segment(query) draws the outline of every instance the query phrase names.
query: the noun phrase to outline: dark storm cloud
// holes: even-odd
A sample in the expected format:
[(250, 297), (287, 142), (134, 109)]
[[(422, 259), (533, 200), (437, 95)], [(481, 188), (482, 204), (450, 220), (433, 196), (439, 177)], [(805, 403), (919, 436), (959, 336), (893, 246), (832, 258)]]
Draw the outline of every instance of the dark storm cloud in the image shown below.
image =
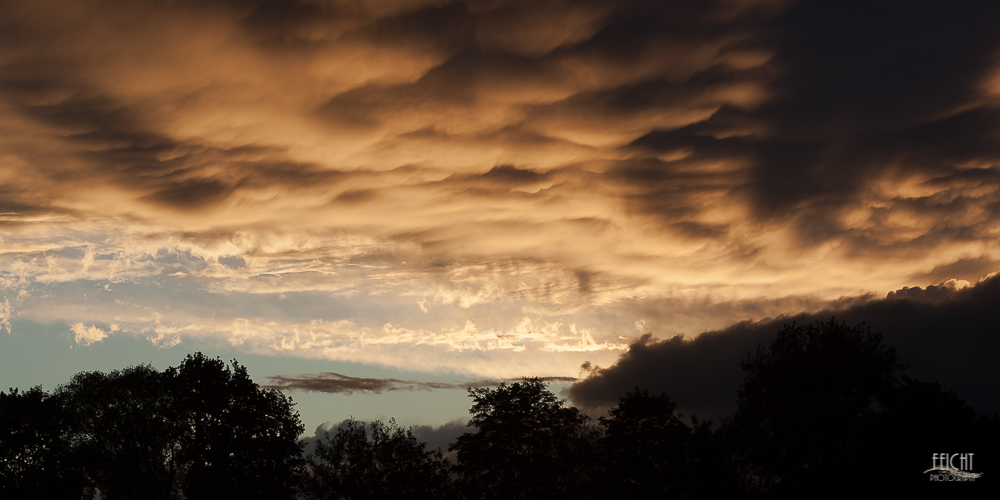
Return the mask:
[[(531, 93), (544, 91), (546, 87), (559, 85), (570, 75), (554, 66), (532, 58), (511, 54), (483, 53), (471, 49), (454, 56), (430, 70), (415, 82), (388, 86), (375, 84), (349, 90), (332, 98), (319, 109), (319, 114), (335, 123), (347, 126), (371, 127), (403, 121), (414, 115), (459, 113), (465, 108), (479, 105), (484, 93), (500, 92), (513, 95), (513, 99), (530, 98)], [(526, 94), (525, 98), (516, 94)]]
[(293, 0), (289, 1), (263, 1), (241, 24), (242, 28), (266, 50), (283, 50), (291, 52), (321, 49), (335, 42), (412, 46), (446, 55), (469, 45), (474, 33), (474, 18), (463, 2), (346, 2), (332, 1), (318, 2)]
[(452, 421), (439, 426), (421, 425), (411, 427), (412, 431), (417, 439), (426, 443), (426, 447), (431, 450), (438, 450), (447, 451), (450, 444), (454, 443), (458, 436), (462, 435), (470, 430), (464, 421)]
[(1, 217), (12, 215), (25, 215), (30, 216), (44, 214), (53, 214), (73, 216), (73, 211), (57, 207), (52, 207), (49, 201), (42, 196), (34, 195), (10, 188), (0, 187), (0, 225), (15, 224), (21, 223), (15, 219), (8, 220)]
[[(637, 112), (701, 109), (712, 109), (714, 99), (705, 95), (736, 83), (760, 82), (759, 69), (743, 71), (723, 65), (727, 59), (748, 51), (765, 48), (762, 42), (764, 14), (771, 10), (716, 2), (617, 2), (553, 3), (542, 7), (533, 2), (454, 3), (444, 6), (431, 5), (367, 22), (337, 35), (343, 43), (356, 39), (391, 45), (424, 47), (445, 59), (414, 81), (395, 85), (375, 83), (346, 91), (330, 99), (320, 110), (323, 116), (346, 125), (375, 126), (384, 120), (399, 119), (416, 112), (433, 112), (478, 104), (499, 92), (528, 103), (540, 100), (546, 103), (533, 106), (527, 125), (534, 126), (535, 122), (585, 120), (598, 130), (601, 117), (613, 116), (630, 121)], [(553, 103), (550, 95), (566, 94), (567, 98)], [(315, 21), (302, 19), (302, 30)]]
[[(356, 392), (365, 392), (377, 394), (384, 392), (407, 391), (427, 391), (443, 389), (463, 389), (488, 387), (500, 385), (504, 380), (482, 380), (459, 383), (418, 381), (389, 378), (378, 378), (354, 377), (332, 372), (326, 372), (316, 375), (306, 375), (294, 377), (277, 375), (267, 377), (272, 383), (263, 387), (285, 390), (300, 390), (318, 392), (346, 394), (350, 395)], [(577, 379), (572, 377), (539, 377), (540, 380), (547, 382), (571, 382)]]
[[(894, 2), (805, 2), (783, 17), (777, 26), (784, 38), (773, 63), (785, 72), (772, 83), (776, 97), (757, 113), (786, 143), (762, 144), (752, 186), (762, 211), (780, 210), (834, 188), (846, 196), (856, 191), (866, 177), (895, 167), (893, 160), (904, 155), (903, 167), (948, 172), (957, 162), (971, 156), (997, 160), (996, 123), (998, 110), (980, 106), (980, 86), (995, 60), (1000, 38), (989, 20), (1000, 14), (997, 5), (974, 2)], [(789, 156), (780, 152), (790, 146), (794, 148)], [(955, 139), (964, 147), (955, 148)]]
[[(1000, 157), (1000, 108), (983, 100), (983, 83), (996, 68), (1000, 37), (991, 20), (998, 17), (1000, 6), (975, 2), (802, 2), (768, 24), (766, 40), (775, 53), (765, 68), (756, 70), (765, 74), (768, 99), (757, 107), (721, 108), (705, 121), (677, 129), (653, 131), (632, 143), (634, 149), (663, 152), (689, 149), (692, 158), (715, 158), (749, 162), (745, 177), (732, 193), (746, 195), (754, 216), (760, 219), (794, 220), (797, 233), (805, 245), (839, 239), (872, 258), (874, 249), (904, 253), (910, 247), (928, 248), (951, 238), (985, 238), (982, 229), (961, 221), (930, 228), (926, 237), (896, 245), (844, 223), (840, 213), (864, 202), (871, 183), (886, 176), (927, 175), (942, 179), (934, 184), (946, 190), (978, 165), (995, 165)], [(945, 205), (925, 199), (910, 200), (925, 206), (899, 206), (900, 210), (934, 210), (937, 216), (956, 218), (972, 204), (996, 206), (997, 194), (995, 189)], [(673, 207), (647, 203), (646, 210), (673, 218)], [(678, 89), (699, 81), (700, 74)]]
[[(279, 186), (292, 189), (310, 188), (319, 185), (334, 185), (345, 176), (340, 172), (290, 160), (281, 148), (253, 145), (218, 147), (195, 140), (176, 140), (153, 130), (141, 119), (142, 108), (104, 96), (82, 84), (53, 91), (45, 81), (0, 80), (0, 91), (13, 97), (23, 115), (43, 124), (64, 137), (72, 155), (86, 163), (84, 168), (77, 162), (70, 169), (55, 162), (39, 162), (36, 166), (40, 174), (47, 176), (50, 182), (77, 181), (80, 185), (101, 186), (107, 184), (134, 192), (137, 199), (173, 208), (198, 209), (228, 198), (235, 190)], [(52, 102), (48, 95), (56, 91), (69, 93), (68, 97)], [(24, 207), (18, 212), (27, 214), (33, 207)]]
[(634, 211), (651, 215), (671, 226), (682, 235), (710, 238), (724, 236), (726, 232), (725, 224), (706, 224), (690, 220), (705, 211), (706, 205), (721, 196), (730, 196), (739, 185), (741, 175), (728, 171), (713, 172), (699, 167), (704, 158), (692, 155), (682, 160), (664, 161), (654, 158), (621, 162), (601, 175), (605, 180), (621, 187), (621, 197)]
[(519, 184), (537, 182), (546, 179), (548, 175), (525, 169), (519, 169), (513, 166), (507, 165), (502, 165), (493, 168), (487, 172), (479, 176), (480, 179), (502, 183)]
[[(414, 129), (388, 135), (380, 147), (387, 148), (434, 123), (468, 129), (454, 118), (505, 108), (518, 118), (478, 134), (482, 143), (505, 143), (511, 148), (565, 137), (568, 130), (637, 136), (629, 149), (640, 157), (624, 159), (616, 169), (637, 192), (622, 194), (630, 207), (664, 220), (681, 235), (710, 239), (726, 238), (726, 227), (693, 220), (706, 209), (699, 201), (702, 184), (692, 185), (670, 173), (680, 168), (717, 176), (696, 162), (725, 162), (741, 167), (711, 192), (746, 202), (759, 219), (792, 219), (804, 244), (840, 239), (860, 249), (884, 246), (880, 240), (844, 224), (841, 212), (853, 206), (873, 179), (899, 172), (927, 172), (947, 178), (962, 174), (971, 162), (992, 163), (1000, 156), (998, 110), (982, 101), (982, 83), (994, 69), (1000, 38), (992, 26), (998, 7), (974, 2), (705, 2), (701, 1), (557, 2), (540, 7), (535, 2), (392, 2), (376, 5), (353, 2), (214, 2), (203, 8), (187, 3), (117, 13), (124, 20), (160, 13), (195, 12), (232, 20), (225, 43), (238, 44), (246, 37), (260, 42), (254, 50), (283, 52), (286, 61), (323, 61), (330, 50), (341, 56), (361, 47), (428, 55), (428, 65), (416, 78), (364, 79), (317, 100), (315, 111), (325, 119), (358, 133), (388, 124)], [(94, 163), (120, 172), (110, 181), (145, 190), (142, 199), (180, 208), (207, 206), (247, 187), (243, 164), (203, 173), (208, 163), (229, 163), (216, 146), (178, 139), (155, 125), (145, 102), (125, 102), (99, 89), (90, 77), (100, 64), (45, 50), (34, 57), (18, 57), (4, 64), (3, 90), (22, 112), (58, 130), (67, 130)], [(9, 22), (8, 42), (25, 51), (57, 30), (56, 23)], [(261, 182), (295, 182), (297, 171), (261, 169), (253, 162)], [(687, 152), (688, 158), (650, 163), (643, 153)], [(88, 27), (76, 27), (58, 35), (61, 42), (91, 34)], [(942, 231), (914, 245), (929, 245), (955, 235)], [(453, 145), (469, 136), (444, 134), (435, 140)], [(960, 203), (937, 209), (949, 215), (964, 209)], [(956, 223), (974, 239), (982, 229)], [(168, 44), (170, 39), (151, 38), (142, 42)]]
[[(447, 451), (448, 445), (454, 442), (457, 437), (469, 431), (465, 422), (460, 420), (454, 420), (439, 426), (423, 425), (415, 425), (409, 427), (416, 439), (425, 443), (426, 450), (436, 450)], [(346, 427), (353, 419), (345, 419), (337, 423), (327, 422), (317, 427), (313, 436), (304, 437), (304, 454), (314, 453), (317, 442), (325, 439), (325, 433), (329, 433), (333, 437), (338, 430)]]
[(179, 182), (158, 190), (154, 193), (144, 198), (170, 206), (186, 208), (197, 208), (225, 198), (231, 191), (230, 187), (216, 180), (204, 180), (192, 179)]
[(577, 405), (594, 408), (615, 404), (621, 395), (636, 386), (655, 392), (665, 391), (686, 412), (709, 418), (718, 418), (735, 411), (736, 391), (743, 379), (739, 364), (760, 345), (767, 346), (784, 324), (806, 324), (835, 318), (853, 325), (863, 322), (873, 331), (883, 333), (883, 343), (895, 347), (902, 361), (910, 365), (904, 374), (922, 381), (940, 382), (944, 389), (953, 391), (979, 412), (989, 413), (1000, 411), (997, 395), (1000, 391), (1000, 366), (995, 361), (1000, 354), (1000, 311), (996, 306), (1000, 301), (1000, 277), (991, 277), (972, 287), (956, 290), (946, 286), (912, 287), (891, 292), (883, 299), (859, 301), (845, 308), (736, 324), (718, 331), (706, 332), (691, 340), (676, 337), (658, 341), (648, 334), (638, 339), (612, 367), (592, 369), (590, 376), (568, 388), (569, 398)]

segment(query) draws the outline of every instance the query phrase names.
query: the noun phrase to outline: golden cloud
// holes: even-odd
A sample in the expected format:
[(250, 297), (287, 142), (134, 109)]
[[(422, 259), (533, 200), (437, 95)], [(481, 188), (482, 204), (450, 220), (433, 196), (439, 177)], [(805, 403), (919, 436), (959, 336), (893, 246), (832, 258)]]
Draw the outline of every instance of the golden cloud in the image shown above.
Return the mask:
[[(97, 325), (133, 315), (130, 306), (62, 306), (41, 311), (42, 295), (78, 293), (74, 286), (174, 286), (211, 301), (303, 296), (310, 307), (270, 306), (278, 313), (255, 316), (235, 307), (198, 328), (211, 314), (151, 309), (121, 324), (165, 346), (214, 332), (242, 345), (335, 357), (370, 349), (372, 362), (417, 363), (389, 348), (395, 338), (441, 352), (426, 366), (443, 367), (464, 350), (523, 350), (524, 359), (612, 350), (623, 326), (648, 317), (664, 330), (722, 327), (695, 316), (716, 306), (756, 317), (870, 292), (954, 279), (975, 280), (996, 268), (1000, 114), (995, 105), (995, 31), (974, 22), (962, 28), (979, 42), (966, 45), (943, 25), (927, 35), (941, 46), (931, 54), (918, 47), (877, 67), (839, 56), (827, 31), (788, 28), (791, 17), (807, 24), (824, 17), (786, 2), (580, 2), (296, 1), (274, 3), (69, 1), (8, 2), (0, 29), (0, 168), (0, 290), (11, 295), (0, 317), (8, 331), (13, 309), (35, 319), (71, 323), (79, 343), (98, 342)], [(312, 318), (350, 342), (329, 345), (300, 340)], [(860, 46), (898, 50), (881, 32), (856, 31)], [(633, 302), (686, 304), (660, 316)], [(328, 318), (321, 302), (328, 299), (342, 308)], [(375, 333), (388, 322), (402, 334)], [(525, 315), (533, 333), (518, 330)]]

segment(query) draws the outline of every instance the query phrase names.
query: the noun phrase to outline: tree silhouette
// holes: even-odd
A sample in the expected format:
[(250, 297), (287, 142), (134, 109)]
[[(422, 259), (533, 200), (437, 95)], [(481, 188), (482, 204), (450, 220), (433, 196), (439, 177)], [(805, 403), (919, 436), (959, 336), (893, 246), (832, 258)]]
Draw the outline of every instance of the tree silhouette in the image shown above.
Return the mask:
[(61, 402), (37, 386), (22, 392), (15, 388), (6, 393), (0, 391), (0, 469), (0, 497), (7, 499), (65, 498), (79, 498), (83, 492), (84, 480), (81, 470), (72, 453)]
[(609, 410), (609, 417), (600, 417), (600, 424), (606, 431), (600, 442), (605, 466), (602, 483), (604, 496), (612, 498), (678, 498), (691, 482), (687, 446), (692, 430), (675, 414), (676, 406), (666, 395), (652, 396), (646, 391), (637, 388), (621, 397), (619, 404)]
[[(977, 417), (973, 409), (951, 392), (942, 390), (938, 383), (926, 383), (904, 377), (903, 382), (891, 395), (882, 410), (873, 419), (864, 440), (863, 456), (877, 457), (878, 480), (867, 480), (866, 491), (885, 496), (918, 497), (927, 491), (928, 476), (915, 474), (932, 467), (931, 454), (945, 452), (975, 453), (975, 472), (990, 471), (998, 462), (991, 452), (1000, 448), (999, 421), (995, 418)], [(977, 481), (976, 487), (993, 489), (995, 498), (999, 488), (993, 480)], [(967, 488), (959, 491), (964, 495), (970, 494)]]
[(893, 348), (881, 345), (881, 334), (873, 334), (862, 325), (851, 327), (832, 319), (828, 322), (802, 326), (786, 325), (766, 349), (759, 345), (756, 354), (740, 363), (747, 376), (738, 392), (738, 407), (729, 428), (737, 441), (745, 480), (751, 488), (769, 490), (776, 495), (816, 497), (815, 485), (823, 484), (827, 493), (834, 494), (832, 488), (839, 483), (834, 478), (852, 468), (863, 447), (866, 430), (878, 408), (887, 404), (897, 384), (896, 372), (903, 368)]
[(230, 370), (222, 361), (198, 354), (187, 357), (179, 367), (160, 372), (148, 366), (137, 366), (109, 372), (81, 372), (53, 393), (68, 429), (66, 442), (80, 462), (87, 489), (109, 499), (228, 498), (293, 498), (294, 476), (302, 461), (300, 444), (296, 441), (303, 428), (289, 398), (274, 390), (263, 390), (251, 380), (245, 368), (234, 361)]
[(99, 489), (103, 498), (114, 499), (144, 498), (165, 499), (176, 496), (176, 478), (181, 468), (180, 455), (184, 430), (178, 419), (174, 397), (165, 387), (163, 374), (148, 366), (142, 365), (106, 373), (85, 372), (75, 375), (68, 384), (58, 387), (55, 394), (61, 398), (72, 428), (71, 441), (75, 453), (85, 460), (84, 469), (89, 487)]
[(185, 433), (181, 454), (186, 473), (184, 492), (187, 499), (232, 497), (249, 498), (291, 498), (293, 491), (295, 470), (302, 465), (300, 445), (296, 439), (304, 430), (290, 398), (273, 389), (261, 389), (249, 376), (245, 367), (233, 360), (231, 370), (219, 358), (209, 358), (200, 353), (188, 355), (178, 368), (170, 368), (164, 373), (176, 402), (176, 413)]
[(335, 500), (356, 500), (376, 498), (409, 499), (442, 498), (449, 497), (448, 463), (442, 459), (441, 451), (426, 451), (424, 443), (417, 440), (411, 430), (399, 427), (393, 419), (386, 423), (377, 420), (368, 424), (351, 419), (331, 437), (329, 432), (325, 432), (325, 439), (318, 442), (311, 461), (312, 477), (308, 491), (312, 498)]
[[(395, 423), (349, 421), (332, 435), (328, 432), (306, 462), (296, 439), (303, 429), (291, 399), (274, 390), (262, 390), (235, 360), (229, 365), (198, 353), (162, 373), (144, 364), (110, 372), (82, 372), (49, 395), (39, 387), (0, 393), (0, 498), (76, 498), (97, 496), (109, 499), (287, 498), (348, 500), (374, 498), (562, 499), (567, 498), (840, 498), (858, 495), (922, 497), (926, 493), (932, 453), (975, 453), (975, 472), (995, 470), (997, 462), (991, 451), (1000, 448), (1000, 416), (980, 417), (958, 397), (937, 385), (896, 376), (902, 365), (893, 349), (881, 344), (881, 335), (833, 320), (806, 326), (786, 325), (767, 347), (760, 346), (740, 364), (747, 375), (738, 392), (737, 411), (714, 432), (710, 422), (683, 423), (671, 398), (637, 389), (627, 392), (596, 426), (576, 408), (568, 407), (537, 378), (468, 392), (473, 401), (469, 430), (449, 447), (458, 460), (454, 466)], [(959, 495), (996, 498), (996, 482), (954, 485)]]
[(587, 425), (588, 417), (575, 408), (563, 406), (563, 401), (547, 390), (546, 385), (537, 378), (527, 378), (507, 386), (504, 382), (497, 388), (470, 389), (469, 394), (474, 400), (469, 425), (477, 430), (463, 434), (448, 449), (457, 452), (456, 470), (460, 473), (463, 491), (468, 498), (503, 499), (567, 498), (580, 496), (583, 486), (588, 480), (596, 432)]

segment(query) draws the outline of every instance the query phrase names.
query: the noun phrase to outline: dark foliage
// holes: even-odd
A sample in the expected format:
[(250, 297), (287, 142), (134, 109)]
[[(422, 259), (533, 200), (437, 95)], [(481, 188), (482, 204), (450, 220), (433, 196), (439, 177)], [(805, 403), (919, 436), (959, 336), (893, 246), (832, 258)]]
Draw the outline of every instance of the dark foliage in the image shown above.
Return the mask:
[(325, 439), (318, 442), (310, 464), (312, 476), (306, 483), (306, 493), (309, 498), (329, 500), (357, 500), (378, 498), (409, 499), (444, 498), (450, 497), (449, 463), (443, 459), (440, 451), (425, 451), (425, 445), (414, 437), (411, 429), (403, 429), (392, 420), (386, 423), (377, 420), (368, 424), (351, 419), (332, 436), (326, 431)]
[(246, 368), (233, 361), (231, 371), (221, 360), (208, 358), (199, 353), (189, 357), (177, 368), (170, 368), (164, 373), (177, 395), (176, 405), (180, 422), (186, 434), (181, 455), (185, 470), (184, 493), (187, 499), (234, 497), (279, 499), (292, 497), (293, 473), (302, 464), (301, 449), (297, 439), (304, 429), (290, 399), (276, 390), (261, 389), (249, 377)]
[(765, 491), (775, 490), (795, 495), (850, 468), (861, 450), (866, 426), (880, 405), (885, 405), (897, 382), (896, 371), (904, 367), (899, 361), (894, 349), (881, 345), (881, 337), (860, 326), (854, 327), (832, 320), (811, 325), (786, 325), (767, 349), (759, 346), (756, 355), (740, 363), (747, 376), (738, 392), (738, 408), (732, 420), (732, 429), (742, 455), (745, 477), (753, 486)]
[[(943, 392), (938, 384), (922, 383), (897, 375), (904, 367), (893, 348), (883, 345), (881, 334), (873, 334), (862, 324), (853, 328), (832, 319), (828, 322), (802, 326), (786, 325), (766, 349), (759, 346), (756, 354), (740, 363), (747, 376), (738, 393), (738, 410), (725, 424), (719, 437), (725, 439), (738, 469), (737, 477), (746, 495), (765, 495), (769, 498), (842, 498), (858, 495), (924, 496), (930, 494), (929, 477), (921, 473), (930, 467), (933, 452), (972, 452), (996, 449), (997, 419), (977, 418), (973, 410), (952, 394)], [(994, 488), (982, 482), (956, 485), (962, 488)], [(967, 489), (949, 491), (968, 495)]]
[(637, 387), (620, 398), (619, 404), (609, 410), (609, 416), (600, 419), (604, 434), (600, 441), (600, 461), (602, 467), (595, 483), (600, 498), (642, 499), (649, 498), (733, 498), (739, 496), (733, 463), (728, 458), (728, 450), (722, 434), (713, 430), (711, 421), (699, 421), (696, 416), (690, 416), (691, 425), (687, 425), (676, 411), (676, 404), (665, 394), (655, 396)]
[(606, 433), (601, 440), (602, 456), (604, 466), (602, 488), (605, 497), (627, 499), (650, 498), (678, 498), (690, 482), (689, 459), (687, 449), (692, 430), (675, 414), (676, 406), (666, 395), (652, 396), (647, 391), (636, 388), (622, 397), (618, 406), (610, 409), (608, 418), (601, 418), (600, 423)]
[[(867, 490), (884, 496), (917, 497), (927, 494), (926, 475), (922, 481), (913, 481), (914, 470), (922, 472), (930, 467), (929, 457), (936, 453), (975, 453), (974, 471), (995, 471), (998, 461), (994, 450), (1000, 450), (1000, 437), (997, 417), (977, 417), (973, 410), (951, 392), (943, 391), (938, 383), (926, 383), (904, 378), (897, 390), (889, 397), (884, 410), (874, 416), (868, 427), (861, 456), (865, 457), (879, 471), (878, 475), (859, 482), (866, 485)], [(990, 480), (985, 478), (976, 485), (954, 485), (964, 488), (953, 492), (963, 495), (971, 493), (967, 486), (988, 486), (993, 483), (991, 474)]]
[(0, 392), (0, 499), (69, 498), (80, 495), (84, 482), (81, 466), (72, 453), (61, 402), (58, 398), (48, 394), (38, 386), (26, 391), (11, 389), (8, 393)]
[[(306, 460), (296, 439), (303, 429), (290, 399), (274, 390), (263, 390), (253, 383), (244, 367), (197, 354), (163, 373), (145, 365), (109, 372), (83, 372), (50, 394), (37, 388), (0, 394), (0, 498), (90, 498), (98, 492), (107, 499), (240, 498), (324, 500), (454, 498), (476, 499), (789, 498), (911, 497), (941, 496), (996, 497), (997, 484), (989, 479), (1000, 464), (993, 452), (1000, 448), (1000, 416), (980, 417), (964, 402), (938, 385), (897, 376), (903, 365), (893, 349), (864, 327), (833, 321), (802, 326), (785, 326), (767, 347), (761, 346), (740, 364), (746, 376), (738, 393), (738, 410), (717, 428), (692, 416), (688, 425), (667, 394), (653, 395), (640, 388), (627, 392), (596, 426), (576, 408), (567, 406), (536, 377), (493, 388), (471, 389), (470, 430), (450, 445), (454, 465), (395, 423), (349, 421), (317, 443), (316, 452)], [(987, 474), (974, 483), (932, 483), (926, 473), (934, 453), (975, 453), (974, 471)]]
[(231, 370), (220, 360), (207, 358), (200, 353), (188, 357), (179, 367), (160, 372), (146, 365), (109, 372), (82, 372), (49, 396), (37, 388), (25, 393), (0, 394), (0, 416), (4, 430), (2, 477), (4, 499), (30, 495), (34, 498), (77, 498), (99, 494), (105, 499), (240, 498), (292, 498), (294, 491), (293, 477), (302, 462), (297, 436), (304, 430), (290, 399), (274, 390), (261, 390), (248, 376), (245, 368), (234, 361)]
[(113, 499), (145, 498), (164, 499), (177, 497), (178, 476), (182, 471), (181, 455), (183, 446), (184, 429), (178, 417), (176, 394), (169, 389), (163, 374), (148, 366), (136, 366), (108, 373), (96, 372), (79, 373), (68, 383), (58, 388), (54, 393), (62, 399), (70, 428), (70, 441), (74, 451), (83, 461), (88, 488), (98, 488), (103, 498)]
[(589, 418), (576, 408), (563, 406), (563, 402), (546, 388), (546, 384), (536, 378), (526, 378), (519, 382), (495, 388), (470, 389), (469, 394), (474, 400), (469, 425), (476, 430), (462, 435), (448, 449), (456, 452), (460, 487), (467, 498), (502, 499), (568, 498), (583, 496), (593, 462), (596, 433), (594, 428), (587, 425)]

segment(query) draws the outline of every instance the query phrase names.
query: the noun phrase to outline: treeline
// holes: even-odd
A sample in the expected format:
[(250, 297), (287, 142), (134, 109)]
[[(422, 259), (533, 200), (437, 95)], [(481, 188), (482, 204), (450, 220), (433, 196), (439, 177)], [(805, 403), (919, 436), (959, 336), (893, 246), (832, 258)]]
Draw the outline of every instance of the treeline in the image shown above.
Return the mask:
[(0, 395), (0, 498), (92, 498), (98, 490), (104, 499), (237, 498), (284, 498), (296, 485), (293, 473), (302, 465), (301, 448), (297, 440), (304, 429), (290, 399), (277, 391), (262, 390), (250, 378), (245, 368), (234, 361), (231, 366), (198, 353), (185, 359), (180, 365), (161, 372), (147, 366), (137, 366), (113, 372), (81, 372), (49, 394), (37, 387), (23, 392), (14, 389)]
[[(558, 398), (538, 378), (471, 391), (470, 428), (445, 450), (428, 450), (410, 431), (393, 422), (349, 422), (319, 441), (313, 454), (302, 456), (301, 423), (289, 397), (253, 383), (242, 366), (197, 354), (163, 373), (143, 365), (109, 373), (84, 372), (49, 394), (37, 388), (0, 394), (0, 498), (91, 498), (98, 492), (105, 499), (172, 498), (425, 499), (840, 498), (850, 494), (978, 496), (996, 488), (996, 455), (1000, 450), (1000, 416), (979, 416), (963, 402), (937, 385), (901, 377), (902, 364), (894, 348), (883, 345), (879, 334), (831, 320), (813, 325), (785, 326), (768, 347), (761, 346), (741, 363), (746, 377), (737, 394), (737, 412), (717, 423), (681, 416), (668, 396), (636, 388), (596, 422)], [(975, 453), (971, 471), (984, 473), (974, 482), (929, 480), (934, 453)]]

